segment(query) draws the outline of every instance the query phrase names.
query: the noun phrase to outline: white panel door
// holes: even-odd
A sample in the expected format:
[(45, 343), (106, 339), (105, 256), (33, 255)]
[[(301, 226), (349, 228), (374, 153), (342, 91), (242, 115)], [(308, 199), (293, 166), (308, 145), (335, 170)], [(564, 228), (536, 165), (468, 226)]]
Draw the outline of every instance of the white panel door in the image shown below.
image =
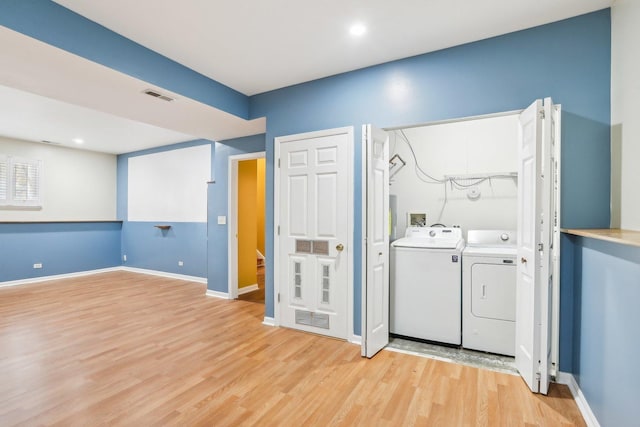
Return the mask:
[(279, 324), (284, 326), (339, 338), (348, 338), (348, 304), (349, 268), (351, 253), (349, 234), (351, 218), (350, 201), (350, 169), (352, 162), (353, 135), (349, 128), (335, 131), (318, 132), (290, 137), (280, 138), (275, 142), (279, 148), (278, 195), (278, 216), (276, 220), (279, 230), (277, 256), (278, 269), (276, 277), (279, 301)]
[(549, 256), (551, 252), (549, 237), (553, 234), (548, 231), (553, 219), (550, 191), (553, 175), (549, 170), (552, 164), (549, 147), (550, 139), (548, 121), (544, 121), (545, 113), (541, 99), (537, 100), (520, 115), (519, 159), (518, 178), (518, 268), (516, 298), (516, 365), (521, 375), (532, 391), (546, 393), (548, 388), (549, 320), (549, 294), (550, 273)]
[(536, 209), (540, 202), (541, 189), (538, 178), (541, 173), (540, 155), (542, 135), (542, 100), (537, 100), (520, 115), (519, 159), (518, 180), (518, 271), (516, 295), (516, 366), (531, 390), (537, 392), (539, 388), (538, 380), (539, 372), (538, 367), (540, 343), (539, 316), (535, 308), (540, 305), (539, 294), (536, 290), (536, 282), (539, 277), (540, 259), (537, 255), (536, 243), (541, 233), (540, 223)]
[(389, 337), (389, 139), (387, 133), (366, 124), (363, 128), (363, 145), (366, 152), (363, 166), (366, 170), (366, 234), (366, 268), (362, 273), (366, 275), (362, 292), (363, 297), (362, 312), (363, 323), (362, 330), (362, 355), (370, 358), (387, 345)]
[(555, 235), (559, 232), (556, 201), (556, 148), (555, 109), (551, 98), (545, 98), (543, 105), (543, 131), (541, 153), (541, 173), (540, 182), (542, 186), (540, 207), (541, 215), (541, 235), (538, 244), (540, 258), (540, 279), (538, 289), (540, 296), (540, 370), (539, 392), (543, 394), (548, 393), (550, 371), (552, 367), (551, 357), (552, 341), (552, 322), (553, 292), (555, 276)]

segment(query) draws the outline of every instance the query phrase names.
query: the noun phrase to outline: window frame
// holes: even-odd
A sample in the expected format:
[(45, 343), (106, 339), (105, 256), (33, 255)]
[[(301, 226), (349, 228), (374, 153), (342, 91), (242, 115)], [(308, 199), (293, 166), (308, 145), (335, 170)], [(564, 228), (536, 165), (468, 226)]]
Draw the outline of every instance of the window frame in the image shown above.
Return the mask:
[[(0, 163), (5, 165), (6, 169), (6, 176), (0, 178), (4, 180), (6, 191), (5, 198), (0, 198), (0, 209), (21, 209), (38, 209), (43, 207), (43, 160), (32, 159), (16, 156), (0, 154)], [(22, 190), (17, 188), (15, 176), (15, 170), (16, 166), (24, 164), (34, 167), (36, 175), (35, 179), (36, 193), (35, 197), (23, 199), (16, 198), (17, 191)], [(28, 173), (27, 180), (30, 181)]]

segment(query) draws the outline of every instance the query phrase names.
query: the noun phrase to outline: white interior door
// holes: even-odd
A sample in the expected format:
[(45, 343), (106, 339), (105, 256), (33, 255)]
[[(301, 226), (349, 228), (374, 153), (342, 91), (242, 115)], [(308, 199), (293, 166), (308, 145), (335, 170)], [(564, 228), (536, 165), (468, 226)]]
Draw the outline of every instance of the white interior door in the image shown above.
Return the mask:
[(349, 276), (351, 272), (352, 254), (351, 235), (352, 213), (351, 176), (353, 135), (352, 127), (280, 138), (276, 139), (278, 190), (275, 200), (277, 205), (276, 252), (278, 269), (275, 276), (280, 325), (344, 339), (348, 338), (349, 298)]
[(362, 355), (371, 358), (388, 344), (389, 334), (389, 139), (387, 133), (366, 124), (363, 128), (363, 144), (364, 156), (363, 169), (365, 169), (366, 207), (365, 222), (366, 226), (365, 239), (365, 250), (366, 268), (362, 270), (364, 276), (362, 294)]
[(561, 106), (552, 103), (551, 99), (547, 99), (544, 104), (549, 104), (551, 111), (552, 125), (551, 134), (553, 150), (552, 155), (553, 157), (551, 165), (553, 169), (553, 194), (554, 198), (553, 215), (553, 223), (552, 272), (552, 277), (553, 289), (551, 298), (552, 302), (551, 317), (551, 347), (550, 376), (557, 377), (559, 370), (559, 345), (560, 323), (560, 230), (560, 223), (561, 211), (560, 206), (561, 196), (560, 192), (561, 162)]
[(521, 375), (532, 391), (546, 394), (548, 389), (549, 348), (550, 280), (552, 269), (550, 265), (552, 231), (549, 231), (553, 223), (553, 207), (551, 195), (553, 184), (551, 149), (550, 116), (545, 122), (545, 110), (541, 100), (537, 100), (520, 115), (519, 161), (518, 174), (518, 270), (516, 296), (516, 365)]
[(557, 218), (556, 195), (555, 133), (554, 106), (551, 98), (545, 98), (543, 105), (543, 130), (541, 154), (541, 177), (540, 181), (542, 186), (541, 203), (541, 235), (538, 243), (540, 258), (540, 283), (538, 289), (540, 296), (540, 332), (541, 336), (539, 393), (548, 394), (550, 374), (553, 366), (551, 362), (552, 336), (552, 315), (553, 299), (555, 255), (555, 235), (558, 230), (556, 226)]

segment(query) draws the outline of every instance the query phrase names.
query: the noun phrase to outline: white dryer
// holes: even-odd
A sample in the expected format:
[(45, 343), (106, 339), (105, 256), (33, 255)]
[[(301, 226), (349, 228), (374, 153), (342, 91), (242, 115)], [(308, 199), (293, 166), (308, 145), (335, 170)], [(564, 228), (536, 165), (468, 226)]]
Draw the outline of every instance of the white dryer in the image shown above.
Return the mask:
[(461, 251), (465, 245), (460, 228), (426, 227), (408, 227), (404, 238), (394, 241), (391, 246), (390, 257), (390, 332), (397, 335), (457, 345), (461, 345)]
[(467, 236), (467, 245), (463, 252), (463, 305), (462, 346), (466, 348), (512, 356), (515, 354), (515, 326), (517, 269), (516, 264), (517, 247), (515, 231), (503, 230), (469, 230)]

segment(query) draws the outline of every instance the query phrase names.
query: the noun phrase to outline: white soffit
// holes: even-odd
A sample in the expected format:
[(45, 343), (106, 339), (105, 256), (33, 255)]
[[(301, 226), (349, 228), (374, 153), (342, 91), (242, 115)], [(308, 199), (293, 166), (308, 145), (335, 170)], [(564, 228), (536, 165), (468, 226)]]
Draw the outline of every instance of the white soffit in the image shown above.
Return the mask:
[[(0, 136), (30, 141), (50, 143), (67, 147), (117, 154), (197, 139), (193, 136), (122, 118), (113, 115), (74, 105), (0, 85)], [(78, 138), (84, 140), (80, 145), (73, 140)]]
[[(104, 122), (109, 115), (129, 120), (125, 128), (133, 126), (132, 121), (160, 128), (152, 131), (149, 126), (144, 129), (159, 138), (154, 143), (152, 138), (138, 147), (131, 141), (111, 141), (108, 148), (90, 146), (91, 142), (87, 136), (83, 149), (120, 153), (164, 145), (181, 138), (219, 140), (264, 133), (266, 128), (264, 118), (249, 121), (161, 88), (155, 87), (145, 82), (8, 29), (0, 26), (0, 85), (48, 98), (47, 105), (53, 105), (48, 101), (56, 100), (71, 105), (67, 108), (59, 107), (71, 116), (80, 110), (73, 110), (73, 106), (84, 107), (82, 115), (87, 121), (92, 109), (105, 114), (95, 117), (96, 122)], [(152, 89), (176, 99), (170, 103), (141, 93), (146, 89)], [(59, 115), (56, 119), (62, 126), (67, 122)], [(11, 133), (10, 129), (0, 129), (4, 133)], [(32, 126), (42, 126), (42, 120)], [(162, 129), (170, 131), (160, 136)], [(73, 122), (72, 117), (67, 117), (69, 124)], [(52, 139), (52, 136), (38, 139)], [(2, 108), (11, 108), (10, 104)], [(119, 126), (115, 121), (112, 126)], [(32, 105), (34, 111), (38, 106)]]

